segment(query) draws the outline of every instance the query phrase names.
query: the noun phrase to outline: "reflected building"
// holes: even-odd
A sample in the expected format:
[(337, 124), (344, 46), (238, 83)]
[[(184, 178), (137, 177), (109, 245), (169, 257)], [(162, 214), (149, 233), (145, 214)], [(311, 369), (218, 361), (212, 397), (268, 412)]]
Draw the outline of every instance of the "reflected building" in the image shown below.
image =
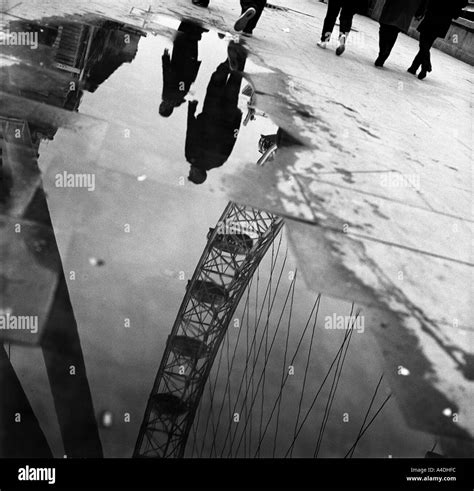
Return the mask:
[(65, 452), (68, 457), (103, 457), (102, 448), (76, 322), (59, 253), (37, 162), (42, 140), (53, 140), (62, 120), (61, 110), (78, 111), (84, 91), (93, 92), (123, 64), (131, 62), (136, 55), (139, 39), (145, 34), (123, 24), (102, 19), (90, 19), (78, 22), (52, 18), (37, 22), (14, 20), (9, 23), (9, 32), (28, 32), (37, 36), (38, 44), (36, 50), (28, 46), (2, 46), (0, 76), (1, 105), (0, 112), (0, 237), (1, 263), (5, 266), (0, 277), (0, 315), (8, 322), (17, 319), (36, 319), (35, 330), (1, 329), (0, 336), (4, 344), (0, 351), (0, 457), (51, 457), (51, 450), (10, 359), (12, 348), (17, 344), (38, 346), (42, 351)]

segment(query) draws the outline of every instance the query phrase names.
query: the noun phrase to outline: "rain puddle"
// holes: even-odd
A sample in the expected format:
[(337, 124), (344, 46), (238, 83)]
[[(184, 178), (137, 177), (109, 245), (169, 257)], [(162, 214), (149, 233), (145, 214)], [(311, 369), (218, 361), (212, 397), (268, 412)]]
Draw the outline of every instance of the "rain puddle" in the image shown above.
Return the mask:
[[(12, 19), (10, 29), (38, 32), (39, 50), (13, 46), (3, 49), (0, 68), (2, 168), (1, 227), (10, 233), (2, 235), (2, 311), (12, 316), (26, 310), (41, 313), (38, 333), (8, 332), (2, 354), (2, 379), (27, 416), (28, 426), (21, 430), (12, 425), (5, 425), (6, 454), (20, 456), (27, 437), (32, 455), (104, 456), (283, 457), (356, 457), (420, 456), (433, 446), (434, 437), (408, 428), (383, 373), (383, 361), (364, 315), (356, 305), (319, 294), (320, 285), (307, 285), (300, 271), (314, 265), (297, 263), (286, 222), (272, 207), (272, 166), (279, 154), (290, 160), (302, 145), (298, 135), (278, 125), (260, 106), (253, 76), (273, 73), (258, 63), (240, 40), (190, 22), (150, 15), (147, 26), (133, 26), (103, 18), (45, 19), (39, 23)], [(184, 433), (170, 454), (162, 455), (170, 434), (162, 431), (173, 420)], [(246, 202), (236, 205), (235, 188), (247, 188), (255, 201), (267, 203), (266, 212)], [(14, 280), (41, 289), (18, 302)], [(268, 180), (260, 187), (251, 184), (265, 170)], [(21, 224), (28, 233), (17, 238), (10, 229)], [(23, 269), (30, 262), (36, 270), (34, 277)], [(381, 407), (376, 422), (365, 425)], [(162, 438), (149, 437), (154, 429)]]

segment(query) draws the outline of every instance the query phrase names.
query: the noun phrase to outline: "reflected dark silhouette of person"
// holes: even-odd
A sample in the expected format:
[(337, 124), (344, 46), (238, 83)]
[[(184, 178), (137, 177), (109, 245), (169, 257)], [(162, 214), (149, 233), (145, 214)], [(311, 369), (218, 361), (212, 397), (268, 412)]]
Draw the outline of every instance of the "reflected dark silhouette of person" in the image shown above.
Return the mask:
[(180, 25), (176, 36), (173, 43), (173, 49), (171, 57), (168, 50), (166, 48), (162, 56), (163, 82), (162, 100), (159, 110), (160, 115), (167, 118), (172, 114), (174, 109), (182, 104), (192, 85), (195, 81), (197, 77), (201, 63), (198, 59), (198, 43), (201, 39), (203, 33), (208, 31), (197, 24), (184, 21)]
[(242, 120), (243, 113), (238, 107), (239, 94), (246, 60), (246, 53), (242, 46), (231, 42), (228, 49), (229, 58), (218, 66), (209, 83), (201, 114), (195, 116), (198, 103), (194, 100), (188, 103), (188, 118), (185, 151), (186, 160), (191, 164), (188, 180), (196, 184), (203, 184), (207, 177), (207, 171), (221, 166), (227, 161), (233, 150), (238, 134)]

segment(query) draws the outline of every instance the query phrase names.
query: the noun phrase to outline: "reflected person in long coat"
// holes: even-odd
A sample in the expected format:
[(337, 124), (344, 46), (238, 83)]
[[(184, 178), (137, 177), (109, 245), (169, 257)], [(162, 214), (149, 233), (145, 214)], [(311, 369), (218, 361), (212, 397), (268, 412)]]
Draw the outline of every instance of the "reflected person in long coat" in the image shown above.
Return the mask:
[(463, 8), (467, 6), (468, 0), (428, 0), (423, 20), (417, 28), (420, 33), (419, 46), (419, 51), (407, 71), (415, 76), (421, 65), (421, 70), (418, 77), (421, 80), (425, 78), (428, 72), (432, 72), (430, 50), (437, 38), (444, 38), (447, 34), (451, 25), (452, 19), (459, 17)]
[(162, 100), (159, 110), (160, 115), (164, 117), (169, 117), (175, 108), (183, 104), (192, 84), (194, 83), (197, 77), (201, 63), (198, 59), (198, 44), (201, 39), (202, 34), (208, 30), (198, 25), (191, 22), (183, 21), (180, 25), (173, 43), (172, 56), (167, 49), (163, 53), (162, 58), (163, 80)]
[(375, 62), (375, 67), (382, 67), (389, 56), (396, 42), (399, 32), (407, 33), (413, 19), (413, 17), (421, 18), (426, 4), (426, 0), (386, 0), (379, 20), (380, 24), (379, 39), (379, 55)]
[(202, 184), (207, 180), (207, 171), (221, 166), (227, 161), (234, 148), (241, 124), (243, 115), (238, 106), (240, 89), (247, 55), (244, 49), (232, 41), (228, 47), (229, 59), (221, 63), (213, 74), (209, 83), (201, 114), (196, 117), (197, 101), (188, 102), (187, 130), (185, 148), (185, 155), (187, 160), (191, 165), (188, 180), (196, 184)]

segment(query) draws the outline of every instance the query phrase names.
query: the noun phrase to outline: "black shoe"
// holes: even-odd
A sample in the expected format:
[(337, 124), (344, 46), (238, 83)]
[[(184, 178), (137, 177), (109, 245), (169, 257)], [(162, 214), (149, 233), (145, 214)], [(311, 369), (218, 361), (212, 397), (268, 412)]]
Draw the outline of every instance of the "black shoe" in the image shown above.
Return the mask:
[(418, 68), (414, 67), (415, 66), (411, 66), (407, 69), (407, 73), (408, 72), (413, 75), (416, 75), (417, 73)]
[(383, 67), (384, 63), (384, 60), (381, 59), (380, 56), (375, 60), (374, 65), (377, 67)]
[(203, 0), (192, 0), (192, 2), (194, 5), (207, 8), (209, 5), (209, 1)]
[(427, 75), (427, 71), (424, 69), (422, 69), (419, 74), (418, 77), (418, 79), (423, 80)]
[(234, 27), (235, 31), (239, 32), (244, 31), (247, 26), (248, 22), (257, 14), (256, 9), (252, 7), (250, 7), (242, 13), (242, 14), (237, 20), (234, 25)]

